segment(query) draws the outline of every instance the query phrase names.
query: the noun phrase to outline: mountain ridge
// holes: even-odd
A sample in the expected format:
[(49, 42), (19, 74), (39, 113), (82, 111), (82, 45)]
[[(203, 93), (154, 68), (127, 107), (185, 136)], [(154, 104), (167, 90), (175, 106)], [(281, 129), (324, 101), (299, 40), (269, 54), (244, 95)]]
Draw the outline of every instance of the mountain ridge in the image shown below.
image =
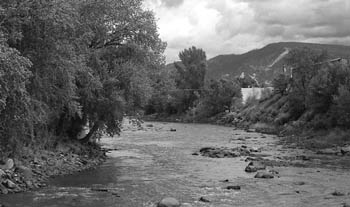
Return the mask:
[(253, 74), (255, 73), (259, 82), (270, 82), (277, 73), (282, 70), (284, 62), (283, 60), (292, 49), (303, 47), (307, 47), (316, 50), (327, 50), (331, 58), (344, 58), (349, 59), (350, 55), (350, 46), (342, 45), (323, 44), (296, 42), (278, 42), (269, 44), (259, 49), (255, 49), (239, 55), (233, 54), (219, 55), (208, 60), (208, 64), (207, 79), (217, 79), (223, 76), (237, 76), (244, 72), (244, 73)]

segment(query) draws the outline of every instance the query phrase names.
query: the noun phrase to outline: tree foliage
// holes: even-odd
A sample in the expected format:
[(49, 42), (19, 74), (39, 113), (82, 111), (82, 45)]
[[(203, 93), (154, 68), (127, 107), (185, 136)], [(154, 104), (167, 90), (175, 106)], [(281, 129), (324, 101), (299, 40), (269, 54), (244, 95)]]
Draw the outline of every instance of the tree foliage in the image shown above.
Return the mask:
[(179, 57), (181, 61), (181, 64), (175, 62), (175, 67), (177, 71), (176, 85), (181, 91), (176, 94), (180, 100), (180, 103), (177, 108), (177, 111), (181, 113), (194, 106), (195, 101), (200, 97), (204, 85), (206, 72), (207, 68), (206, 57), (206, 53), (201, 49), (192, 46), (191, 48), (185, 49), (179, 53)]
[(2, 36), (6, 38), (1, 40), (1, 65), (3, 77), (1, 103), (2, 110), (11, 106), (6, 103), (11, 99), (19, 106), (12, 104), (16, 109), (12, 115), (4, 110), (2, 115), (10, 117), (22, 115), (20, 106), (32, 114), (33, 120), (31, 126), (23, 126), (29, 133), (31, 138), (35, 137), (39, 138), (47, 133), (57, 136), (67, 136), (75, 137), (87, 123), (91, 129), (85, 140), (89, 139), (97, 132), (113, 135), (119, 133), (120, 127), (120, 120), (125, 112), (131, 112), (143, 107), (150, 97), (153, 75), (157, 73), (164, 64), (163, 52), (166, 44), (160, 40), (154, 16), (152, 12), (143, 9), (142, 0), (129, 0), (125, 1), (111, 0), (83, 0), (75, 1), (71, 0), (43, 1), (19, 0), (5, 0), (0, 2), (0, 29)]
[(225, 111), (226, 110), (230, 110), (237, 102), (241, 102), (241, 98), (242, 96), (241, 92), (241, 88), (237, 82), (232, 80), (226, 79), (221, 79), (219, 80), (210, 80), (206, 86), (204, 92), (197, 105), (197, 113), (199, 118), (207, 118), (215, 115)]

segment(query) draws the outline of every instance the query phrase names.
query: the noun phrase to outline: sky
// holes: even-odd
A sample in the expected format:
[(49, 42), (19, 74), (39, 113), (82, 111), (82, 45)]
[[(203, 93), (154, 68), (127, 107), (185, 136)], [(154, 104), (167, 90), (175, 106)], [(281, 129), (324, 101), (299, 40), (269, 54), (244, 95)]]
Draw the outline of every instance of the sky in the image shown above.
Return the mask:
[(165, 53), (167, 64), (178, 60), (178, 53), (188, 47), (194, 46), (201, 48), (206, 52), (208, 59), (221, 54), (241, 54), (253, 49), (257, 49), (274, 42), (291, 41), (332, 44), (339, 44), (350, 45), (350, 0), (144, 0), (144, 4), (146, 8), (154, 11), (159, 29), (160, 36), (168, 45)]

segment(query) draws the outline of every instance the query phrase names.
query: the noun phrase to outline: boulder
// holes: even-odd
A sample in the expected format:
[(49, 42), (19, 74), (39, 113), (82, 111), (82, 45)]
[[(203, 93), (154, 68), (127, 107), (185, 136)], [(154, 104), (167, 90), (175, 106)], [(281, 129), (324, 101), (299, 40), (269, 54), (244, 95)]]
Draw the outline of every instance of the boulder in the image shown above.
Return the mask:
[(26, 182), (25, 180), (26, 187), (29, 189), (33, 189), (34, 187), (33, 183), (32, 182), (32, 181), (27, 180)]
[(171, 197), (169, 197), (162, 199), (157, 205), (157, 207), (179, 207), (181, 206), (180, 202), (176, 199)]
[(0, 183), (0, 193), (3, 194), (8, 194), (8, 190), (4, 185)]
[(265, 166), (262, 162), (256, 161), (251, 161), (245, 169), (246, 172), (257, 172), (259, 170), (265, 170), (266, 168), (266, 164)]
[(4, 170), (0, 169), (0, 181), (1, 179), (1, 178), (6, 176), (6, 174)]
[(253, 177), (255, 178), (270, 179), (274, 178), (274, 175), (272, 173), (264, 172), (259, 172)]
[(257, 172), (257, 168), (251, 165), (249, 165), (245, 168), (245, 172), (252, 173), (253, 172)]
[(344, 146), (346, 147), (342, 147), (340, 150), (342, 155), (345, 155), (350, 154), (350, 146)]
[(23, 166), (18, 166), (16, 169), (17, 172), (23, 175), (25, 181), (26, 180), (31, 180), (33, 175), (32, 170), (30, 168)]
[(15, 183), (8, 179), (3, 182), (3, 183), (7, 188), (12, 189), (18, 188), (18, 187)]
[(13, 159), (8, 159), (4, 165), (0, 165), (0, 169), (5, 170), (10, 170), (14, 167), (14, 163)]

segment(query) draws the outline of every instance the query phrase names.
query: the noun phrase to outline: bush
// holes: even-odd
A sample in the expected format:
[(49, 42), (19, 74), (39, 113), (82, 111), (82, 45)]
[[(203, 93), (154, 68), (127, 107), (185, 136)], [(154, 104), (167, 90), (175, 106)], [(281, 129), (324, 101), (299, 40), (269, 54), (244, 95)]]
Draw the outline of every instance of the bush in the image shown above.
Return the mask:
[(335, 115), (334, 117), (336, 121), (338, 126), (346, 128), (350, 128), (350, 89), (348, 84), (348, 86), (344, 85), (340, 85), (338, 89), (338, 93), (334, 98), (333, 114)]
[(289, 77), (284, 74), (279, 74), (275, 79), (274, 77), (272, 84), (274, 88), (274, 91), (277, 93), (284, 95), (287, 91), (286, 92), (289, 82)]

